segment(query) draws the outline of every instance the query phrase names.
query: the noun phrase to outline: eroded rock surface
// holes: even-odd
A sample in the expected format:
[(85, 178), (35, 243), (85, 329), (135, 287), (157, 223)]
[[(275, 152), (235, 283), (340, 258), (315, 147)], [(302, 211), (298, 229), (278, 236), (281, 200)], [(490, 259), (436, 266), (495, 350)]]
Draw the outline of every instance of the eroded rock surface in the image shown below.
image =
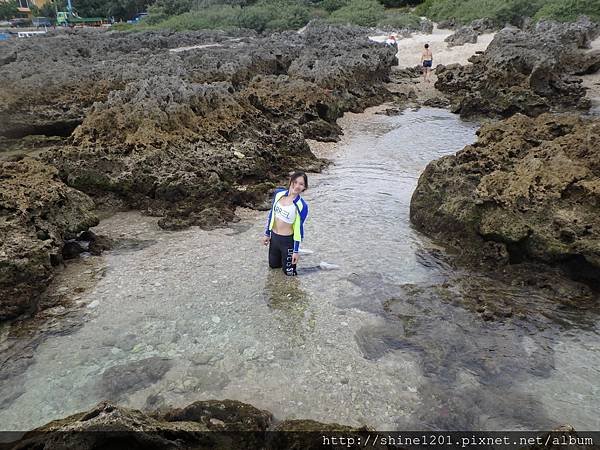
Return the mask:
[[(80, 450), (104, 448), (154, 449), (177, 448), (200, 449), (240, 449), (259, 448), (274, 449), (297, 448), (323, 448), (320, 433), (342, 433), (346, 436), (363, 436), (368, 432), (367, 428), (354, 428), (337, 424), (328, 424), (307, 420), (287, 420), (276, 425), (272, 413), (258, 409), (251, 405), (231, 400), (196, 401), (184, 408), (148, 415), (136, 410), (117, 406), (108, 402), (102, 402), (89, 411), (75, 414), (66, 418), (54, 421), (28, 433), (12, 448), (17, 449), (50, 448), (60, 450), (75, 449)], [(270, 430), (279, 431), (276, 435), (268, 434)]]
[[(27, 433), (10, 448), (14, 450), (36, 449), (79, 450), (123, 448), (132, 449), (262, 449), (271, 450), (304, 449), (309, 450), (341, 448), (361, 448), (368, 442), (369, 448), (380, 449), (391, 448), (386, 441), (374, 440), (373, 429), (365, 426), (359, 428), (333, 423), (323, 423), (307, 419), (285, 420), (277, 423), (271, 413), (238, 401), (228, 400), (196, 401), (183, 409), (174, 409), (165, 413), (145, 414), (137, 410), (121, 407), (108, 402), (102, 402), (88, 411), (79, 413), (54, 421)], [(563, 425), (551, 431), (553, 437), (578, 436), (571, 425)], [(546, 440), (546, 435), (537, 439)], [(495, 369), (491, 364), (490, 371)]]
[[(193, 224), (211, 228), (235, 219), (235, 206), (263, 207), (266, 193), (293, 169), (318, 170), (326, 164), (311, 153), (305, 139), (337, 140), (341, 131), (335, 121), (345, 110), (357, 111), (385, 100), (389, 95), (383, 83), (389, 79), (389, 68), (397, 62), (394, 49), (370, 41), (365, 29), (318, 24), (309, 26), (303, 34), (288, 32), (262, 37), (248, 31), (226, 33), (218, 31), (179, 33), (162, 32), (136, 33), (107, 33), (93, 30), (55, 33), (33, 40), (13, 40), (0, 48), (0, 145), (8, 152), (30, 146), (33, 134), (57, 142), (38, 157), (45, 163), (28, 161), (19, 166), (2, 165), (12, 182), (2, 185), (6, 215), (2, 258), (7, 258), (0, 285), (12, 297), (10, 311), (0, 311), (0, 319), (16, 316), (34, 303), (34, 298), (51, 278), (51, 265), (78, 255), (83, 248), (78, 242), (63, 242), (96, 221), (90, 213), (94, 205), (86, 195), (66, 187), (60, 181), (89, 195), (106, 208), (137, 208), (162, 217), (159, 226), (176, 230)], [(42, 201), (41, 211), (25, 212), (21, 222), (11, 216), (18, 207), (9, 202), (16, 198), (31, 204)], [(14, 180), (17, 171), (44, 173), (27, 189)], [(32, 224), (31, 217), (54, 224), (52, 228)], [(89, 251), (96, 252), (107, 245), (90, 242)], [(52, 211), (47, 221), (44, 201)], [(21, 159), (20, 153), (6, 159)]]
[(448, 47), (459, 46), (469, 43), (473, 44), (477, 42), (478, 37), (480, 33), (479, 33), (471, 27), (465, 26), (460, 28), (454, 33), (443, 40), (448, 43)]
[(577, 23), (559, 24), (552, 22), (540, 22), (532, 32), (509, 27), (498, 32), (484, 53), (470, 58), (471, 65), (439, 67), (436, 71), (438, 78), (434, 86), (453, 100), (453, 111), (465, 116), (480, 114), (507, 117), (518, 112), (530, 115), (537, 115), (552, 110), (571, 109), (575, 108), (586, 109), (590, 106), (580, 79), (573, 75), (597, 70), (600, 52), (582, 52), (599, 32), (599, 26), (582, 17)]
[(0, 320), (5, 320), (35, 309), (39, 296), (52, 278), (53, 267), (61, 263), (64, 240), (76, 237), (78, 233), (98, 224), (98, 218), (93, 214), (94, 203), (87, 195), (65, 185), (60, 179), (56, 169), (33, 159), (27, 158), (17, 162), (0, 162)]
[(466, 147), (455, 155), (445, 157), (428, 164), (411, 199), (410, 219), (421, 231), (452, 243), (465, 251), (494, 260), (499, 264), (534, 260), (566, 267), (572, 276), (596, 283), (600, 281), (600, 120), (567, 115), (544, 114), (535, 119), (518, 114), (503, 121), (485, 125), (478, 131), (478, 142)]
[[(304, 139), (336, 140), (341, 132), (335, 121), (345, 110), (361, 111), (364, 107), (382, 102), (389, 94), (383, 86), (396, 59), (392, 48), (369, 41), (365, 29), (317, 24), (309, 26), (304, 33), (284, 32), (261, 38), (242, 35), (229, 36), (216, 32), (177, 34), (149, 33), (147, 45), (140, 35), (106, 34), (61, 35), (18, 46), (16, 59), (0, 68), (8, 80), (0, 95), (6, 101), (0, 115), (5, 116), (0, 134), (12, 137), (32, 131), (19, 128), (26, 115), (30, 127), (60, 134), (61, 123), (68, 120), (77, 125), (67, 146), (44, 154), (44, 160), (57, 167), (67, 184), (96, 197), (98, 201), (122, 202), (126, 207), (140, 208), (163, 217), (160, 226), (173, 229), (195, 224), (210, 227), (232, 220), (234, 206), (262, 204), (266, 191), (293, 168), (318, 170), (324, 164), (313, 156)], [(50, 63), (25, 80), (16, 77), (35, 54), (43, 53)], [(52, 79), (52, 84), (42, 86), (42, 79)], [(63, 131), (70, 135), (75, 126)]]
[[(14, 40), (0, 47), (0, 78), (4, 81), (0, 91), (0, 135), (12, 138), (38, 134), (48, 134), (56, 136), (68, 136), (85, 116), (85, 109), (97, 101), (104, 101), (112, 90), (122, 88), (129, 82), (158, 74), (172, 74), (178, 68), (170, 66), (169, 49), (201, 43), (215, 44), (235, 38), (242, 40), (255, 34), (251, 32), (237, 32), (234, 37), (218, 31), (173, 33), (165, 31), (141, 33), (107, 33), (96, 30), (76, 30), (65, 32), (60, 31), (32, 40)], [(176, 61), (178, 57), (174, 55), (172, 60)]]

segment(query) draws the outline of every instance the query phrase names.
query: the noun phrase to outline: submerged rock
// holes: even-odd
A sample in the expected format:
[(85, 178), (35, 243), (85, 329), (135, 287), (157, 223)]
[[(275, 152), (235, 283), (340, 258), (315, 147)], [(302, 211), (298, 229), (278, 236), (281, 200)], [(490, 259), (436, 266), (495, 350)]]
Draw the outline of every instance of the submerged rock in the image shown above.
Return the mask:
[(142, 360), (111, 367), (104, 371), (98, 386), (102, 396), (116, 401), (129, 392), (140, 390), (160, 380), (171, 367), (171, 363), (168, 359), (159, 357), (151, 357)]
[(109, 250), (113, 247), (114, 243), (111, 239), (105, 236), (97, 235), (89, 230), (80, 234), (78, 238), (79, 241), (87, 242), (87, 250), (93, 255), (97, 256), (101, 254), (105, 251)]
[[(421, 176), (411, 201), (410, 218), (419, 230), (453, 244), (465, 253), (473, 253), (480, 261), (484, 256), (490, 262), (501, 265), (508, 260), (513, 263), (531, 260), (562, 266), (575, 278), (580, 278), (596, 283), (600, 282), (600, 152), (600, 120), (567, 115), (544, 114), (535, 119), (520, 115), (495, 123), (484, 125), (478, 132), (478, 141), (453, 155), (442, 158), (429, 164)], [(490, 244), (495, 246), (492, 253)]]
[(509, 27), (498, 32), (483, 54), (472, 56), (469, 60), (472, 64), (467, 66), (453, 65), (446, 67), (439, 67), (436, 71), (438, 78), (434, 86), (453, 100), (453, 111), (465, 116), (482, 114), (506, 117), (518, 112), (530, 115), (538, 115), (553, 109), (589, 108), (589, 100), (585, 99), (585, 91), (580, 79), (572, 75), (591, 71), (600, 59), (600, 52), (590, 54), (581, 51), (589, 46), (589, 41), (599, 33), (598, 25), (584, 18), (576, 23), (562, 24), (551, 22), (541, 22), (535, 30), (527, 31)]
[(64, 241), (75, 238), (79, 232), (99, 224), (93, 212), (94, 203), (88, 196), (67, 186), (60, 180), (56, 169), (29, 158), (17, 162), (0, 162), (0, 255), (0, 320), (10, 319), (35, 309), (40, 295), (53, 277), (53, 268), (62, 262)]
[(81, 244), (76, 241), (67, 241), (64, 245), (62, 251), (62, 256), (64, 260), (72, 259), (78, 257), (81, 252), (85, 251)]

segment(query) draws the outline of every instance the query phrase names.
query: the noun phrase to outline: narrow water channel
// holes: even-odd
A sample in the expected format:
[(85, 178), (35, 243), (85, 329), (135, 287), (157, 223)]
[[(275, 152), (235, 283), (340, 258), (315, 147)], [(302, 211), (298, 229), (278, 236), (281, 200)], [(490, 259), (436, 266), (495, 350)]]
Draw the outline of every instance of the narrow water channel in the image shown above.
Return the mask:
[[(395, 116), (368, 114), (356, 116), (333, 156), (334, 163), (321, 174), (310, 175), (306, 198), (310, 206), (304, 248), (313, 251), (301, 256), (300, 277), (288, 278), (266, 266), (267, 249), (258, 245), (266, 217), (263, 212), (241, 211), (242, 220), (224, 229), (205, 231), (195, 228), (173, 233), (158, 229), (155, 219), (122, 212), (102, 222), (96, 231), (116, 238), (121, 244), (105, 255), (106, 275), (79, 299), (87, 313), (85, 324), (70, 334), (46, 337), (35, 351), (34, 360), (22, 376), (1, 383), (19, 383), (23, 392), (0, 410), (0, 429), (24, 430), (88, 408), (106, 398), (139, 409), (185, 405), (200, 399), (237, 399), (271, 411), (279, 418), (304, 418), (355, 425), (367, 424), (378, 429), (545, 429), (567, 422), (582, 430), (600, 428), (600, 343), (597, 311), (556, 310), (542, 327), (522, 319), (487, 322), (455, 301), (446, 301), (431, 287), (445, 282), (451, 269), (439, 247), (411, 228), (408, 215), (410, 199), (420, 174), (429, 161), (453, 153), (475, 140), (476, 124), (463, 121), (446, 111), (425, 108)], [(528, 291), (489, 284), (487, 289), (526, 302)]]

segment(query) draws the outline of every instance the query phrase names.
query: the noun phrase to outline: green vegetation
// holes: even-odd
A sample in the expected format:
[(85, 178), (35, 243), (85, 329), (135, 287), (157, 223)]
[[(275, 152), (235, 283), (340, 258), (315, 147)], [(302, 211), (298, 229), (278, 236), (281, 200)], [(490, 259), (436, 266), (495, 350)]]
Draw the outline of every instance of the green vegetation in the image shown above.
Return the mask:
[[(200, 11), (192, 11), (171, 17), (154, 25), (149, 25), (154, 28), (169, 29), (176, 31), (192, 30), (209, 29), (213, 29), (217, 23), (220, 28), (230, 28), (235, 27), (240, 8), (226, 5), (215, 6), (204, 9)], [(152, 14), (149, 19), (152, 19)]]
[[(421, 15), (435, 21), (453, 19), (459, 23), (468, 23), (475, 19), (484, 18), (492, 19), (500, 26), (508, 23), (519, 24), (527, 16), (535, 19), (548, 18), (565, 21), (576, 20), (580, 14), (585, 14), (596, 20), (600, 20), (600, 0), (73, 0), (77, 12), (82, 16), (114, 17), (118, 20), (126, 20), (143, 11), (149, 11), (149, 16), (133, 27), (123, 24), (118, 25), (117, 29), (133, 29), (138, 30), (157, 29), (190, 30), (206, 29), (249, 28), (259, 31), (301, 28), (313, 18), (319, 18), (335, 23), (347, 23), (365, 26), (382, 26), (413, 29), (419, 28)], [(5, 3), (0, 0), (0, 17), (10, 17), (14, 16), (15, 0)], [(65, 0), (54, 0), (47, 5), (56, 3), (59, 10), (64, 10)], [(53, 12), (45, 7), (39, 13), (45, 16), (54, 16)]]
[(418, 4), (422, 3), (423, 0), (378, 0), (387, 8), (393, 8), (410, 6), (414, 6)]
[(350, 2), (350, 0), (323, 0), (320, 4), (323, 9), (330, 13), (343, 7), (347, 6)]
[(561, 21), (575, 21), (579, 15), (583, 14), (588, 16), (595, 21), (600, 21), (600, 0), (552, 0), (548, 2), (537, 11), (534, 18), (538, 20), (544, 18), (548, 18)]
[[(42, 17), (46, 17), (55, 19), (56, 17), (56, 9), (53, 3), (49, 2), (45, 4), (39, 9), (39, 13), (38, 15)], [(61, 9), (62, 12), (65, 9)]]
[(376, 0), (352, 0), (347, 5), (332, 12), (328, 20), (334, 23), (349, 23), (364, 26), (376, 26), (378, 22), (384, 18), (385, 14), (384, 6)]
[(238, 21), (238, 26), (245, 28), (250, 28), (258, 31), (278, 29), (297, 29), (307, 24), (311, 17), (310, 11), (308, 6), (299, 2), (291, 0), (261, 0), (255, 4), (241, 9)]
[(473, 20), (485, 17), (494, 20), (499, 26), (508, 23), (519, 23), (524, 17), (531, 17), (537, 20), (543, 18), (550, 18), (561, 21), (575, 21), (579, 15), (585, 14), (597, 20), (600, 15), (600, 0), (426, 0), (415, 8), (415, 14), (424, 15), (434, 21), (453, 19), (460, 23), (468, 23)]
[[(298, 29), (305, 25), (313, 18), (321, 18), (336, 23), (348, 23), (365, 26), (376, 26), (385, 16), (385, 7), (376, 0), (326, 0), (310, 2), (309, 0), (300, 1), (296, 0), (259, 0), (252, 3), (232, 2), (208, 5), (204, 4), (200, 8), (192, 7), (191, 11), (171, 16), (168, 14), (177, 11), (172, 0), (158, 0), (149, 10), (150, 16), (135, 28), (139, 30), (158, 29), (169, 29), (177, 31), (185, 30), (241, 28), (250, 28), (258, 31), (292, 29)], [(119, 26), (116, 29), (131, 29), (131, 27)]]
[(16, 0), (10, 0), (12, 1), (2, 2), (0, 0), (0, 19), (6, 20), (7, 19), (14, 18), (17, 13), (17, 4)]
[(378, 26), (387, 26), (400, 29), (404, 28), (409, 29), (419, 29), (421, 22), (421, 18), (414, 14), (402, 11), (394, 10), (395, 11), (386, 12), (385, 18), (378, 22)]
[(167, 8), (154, 6), (149, 9), (150, 14), (148, 18), (144, 19), (140, 25), (132, 26), (118, 25), (117, 29), (122, 30), (135, 29), (139, 30), (158, 29), (168, 29), (176, 31), (209, 29), (248, 28), (260, 31), (269, 30), (296, 29), (305, 25), (313, 18), (318, 16), (319, 10), (315, 9), (311, 10), (307, 5), (291, 0), (261, 0), (253, 4), (244, 7), (236, 4), (215, 4), (169, 17)]

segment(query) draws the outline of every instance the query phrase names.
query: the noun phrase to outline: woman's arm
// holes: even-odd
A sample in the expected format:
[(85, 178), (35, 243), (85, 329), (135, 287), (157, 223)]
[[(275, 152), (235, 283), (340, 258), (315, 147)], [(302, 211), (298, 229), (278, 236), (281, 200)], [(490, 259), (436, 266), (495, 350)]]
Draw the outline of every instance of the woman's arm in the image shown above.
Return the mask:
[(266, 237), (270, 237), (271, 233), (270, 228), (270, 224), (272, 219), (273, 209), (273, 205), (272, 203), (268, 216), (266, 226), (264, 234)]

